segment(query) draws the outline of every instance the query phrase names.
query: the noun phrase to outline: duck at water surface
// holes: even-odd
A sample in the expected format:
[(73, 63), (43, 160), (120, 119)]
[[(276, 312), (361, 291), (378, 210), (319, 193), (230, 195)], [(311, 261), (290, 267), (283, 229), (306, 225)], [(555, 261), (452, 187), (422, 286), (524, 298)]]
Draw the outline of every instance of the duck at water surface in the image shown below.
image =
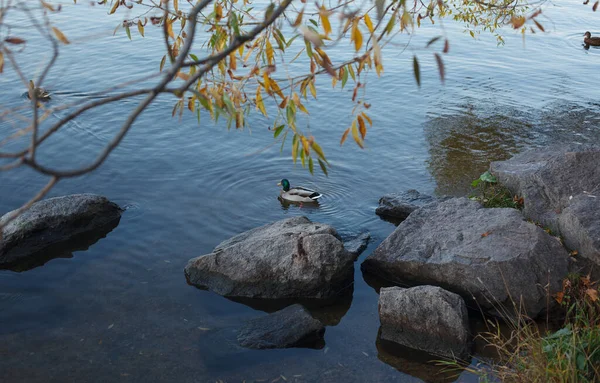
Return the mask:
[(600, 46), (600, 37), (591, 37), (591, 34), (588, 30), (584, 35), (584, 43), (585, 45), (596, 46)]
[(278, 186), (282, 186), (282, 188), (280, 196), (283, 200), (291, 202), (308, 203), (317, 203), (319, 198), (323, 196), (316, 191), (301, 187), (297, 187), (291, 188), (290, 183), (287, 179), (282, 179)]
[(43, 88), (39, 87), (35, 87), (34, 82), (30, 79), (29, 86), (29, 91), (27, 92), (27, 96), (30, 100), (35, 93), (35, 95), (37, 100), (40, 101), (47, 101), (51, 98), (49, 93)]

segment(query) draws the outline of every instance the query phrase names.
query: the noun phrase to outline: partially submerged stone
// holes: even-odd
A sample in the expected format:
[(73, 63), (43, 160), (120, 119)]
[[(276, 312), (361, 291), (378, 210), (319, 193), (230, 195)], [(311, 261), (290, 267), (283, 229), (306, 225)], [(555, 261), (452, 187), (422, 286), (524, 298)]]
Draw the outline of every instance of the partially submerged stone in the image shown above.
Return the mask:
[[(37, 258), (48, 258), (47, 254), (54, 253), (60, 247), (71, 251), (78, 248), (85, 247), (82, 242), (88, 246), (105, 235), (117, 226), (123, 211), (119, 206), (102, 196), (90, 194), (77, 194), (47, 199), (37, 202), (29, 209), (7, 224), (3, 229), (0, 244), (0, 268), (28, 269), (28, 265), (21, 268), (21, 264), (37, 264)], [(13, 212), (9, 212), (0, 218), (0, 225), (7, 221)]]
[(287, 348), (294, 347), (322, 348), (324, 344), (323, 336), (326, 329), (321, 322), (313, 318), (309, 312), (301, 305), (295, 304), (273, 313), (256, 319), (250, 320), (238, 333), (237, 340), (242, 347), (257, 349)]
[(219, 244), (211, 253), (190, 260), (185, 268), (185, 275), (190, 283), (199, 287), (208, 289), (224, 296), (273, 299), (290, 298), (305, 298), (328, 299), (339, 295), (352, 284), (354, 275), (354, 255), (345, 250), (334, 228), (328, 225), (311, 222), (307, 217), (295, 217), (275, 222), (240, 234)]
[(482, 309), (495, 314), (500, 306), (511, 309), (513, 302), (522, 302), (528, 314), (534, 317), (547, 308), (548, 295), (561, 290), (561, 281), (568, 271), (568, 254), (559, 241), (534, 224), (526, 222), (518, 210), (506, 208), (483, 208), (479, 203), (463, 198), (455, 198), (419, 209), (412, 213), (362, 264), (364, 270), (391, 281), (438, 285), (469, 299), (474, 298)]
[(377, 215), (396, 221), (398, 223), (405, 219), (415, 210), (423, 206), (436, 201), (434, 197), (419, 192), (416, 190), (412, 189), (404, 192), (387, 194), (380, 198), (379, 205), (376, 210)]
[(399, 287), (381, 288), (379, 302), (379, 313), (381, 324), (380, 337), (385, 340), (397, 343), (418, 350), (448, 358), (468, 358), (470, 335), (467, 309), (462, 297), (436, 286), (419, 286), (407, 289)]
[(369, 232), (364, 232), (357, 236), (344, 241), (344, 248), (354, 256), (354, 259), (358, 258), (367, 247), (371, 236)]

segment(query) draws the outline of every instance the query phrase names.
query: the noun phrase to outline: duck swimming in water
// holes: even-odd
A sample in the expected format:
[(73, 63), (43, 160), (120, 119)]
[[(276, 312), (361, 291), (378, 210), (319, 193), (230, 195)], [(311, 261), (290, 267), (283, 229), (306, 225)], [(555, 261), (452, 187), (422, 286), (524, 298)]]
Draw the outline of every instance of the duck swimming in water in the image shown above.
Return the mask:
[(323, 196), (316, 191), (301, 187), (297, 187), (291, 188), (290, 183), (287, 179), (282, 179), (278, 186), (282, 186), (282, 190), (280, 196), (283, 200), (292, 202), (309, 203), (317, 203), (319, 198)]
[(29, 91), (27, 92), (27, 96), (30, 100), (31, 98), (34, 93), (38, 101), (47, 101), (51, 99), (51, 97), (49, 93), (43, 88), (39, 87), (35, 87), (35, 86), (32, 80), (30, 80), (29, 85)]
[(594, 46), (600, 46), (600, 37), (591, 37), (591, 34), (588, 30), (584, 35), (584, 43), (585, 45)]

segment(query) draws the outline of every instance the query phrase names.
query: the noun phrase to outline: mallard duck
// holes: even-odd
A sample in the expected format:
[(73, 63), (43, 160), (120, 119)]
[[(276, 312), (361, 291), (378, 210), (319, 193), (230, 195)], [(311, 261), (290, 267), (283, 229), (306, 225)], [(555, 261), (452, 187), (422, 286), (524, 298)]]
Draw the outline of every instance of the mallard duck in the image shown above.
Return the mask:
[(27, 96), (30, 100), (31, 99), (32, 93), (33, 91), (38, 101), (46, 101), (50, 100), (51, 97), (49, 93), (43, 88), (39, 87), (35, 87), (35, 86), (32, 80), (30, 80), (29, 85), (29, 91), (27, 92)]
[(584, 35), (584, 44), (592, 46), (600, 46), (600, 37), (591, 37), (591, 34), (588, 30)]
[(292, 202), (309, 203), (316, 203), (322, 195), (316, 191), (301, 187), (297, 187), (291, 188), (290, 183), (287, 179), (282, 179), (280, 183), (276, 184), (279, 186), (282, 186), (280, 197), (284, 200)]

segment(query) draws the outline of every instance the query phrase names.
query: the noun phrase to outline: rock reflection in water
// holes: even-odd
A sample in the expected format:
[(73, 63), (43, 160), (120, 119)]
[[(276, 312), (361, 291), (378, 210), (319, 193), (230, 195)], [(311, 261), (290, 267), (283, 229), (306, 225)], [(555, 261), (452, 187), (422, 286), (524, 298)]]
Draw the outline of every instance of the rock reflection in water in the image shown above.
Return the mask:
[(436, 181), (436, 194), (460, 196), (470, 193), (470, 183), (487, 169), (491, 161), (503, 160), (509, 158), (531, 142), (533, 133), (530, 124), (519, 118), (500, 115), (484, 117), (469, 110), (459, 115), (441, 116), (428, 121), (425, 128), (426, 137), (429, 143), (429, 170)]
[(105, 225), (90, 232), (80, 234), (70, 238), (68, 241), (51, 245), (43, 250), (8, 264), (2, 264), (0, 269), (6, 269), (17, 272), (27, 271), (43, 265), (53, 259), (60, 258), (72, 258), (75, 251), (82, 251), (86, 250), (101, 239), (106, 237), (109, 233), (117, 227), (120, 221), (120, 217), (109, 222)]
[[(418, 378), (429, 383), (438, 383), (455, 382), (463, 370), (450, 369), (446, 366), (440, 365), (439, 361), (444, 358), (434, 356), (421, 351), (412, 349), (381, 339), (381, 328), (377, 336), (376, 345), (378, 352), (378, 359), (402, 372)], [(470, 380), (464, 380), (461, 375), (461, 383)], [(478, 379), (472, 379), (474, 383)]]
[(322, 300), (312, 299), (259, 299), (236, 297), (226, 297), (232, 301), (246, 305), (254, 309), (270, 313), (277, 311), (296, 303), (302, 304), (311, 314), (316, 319), (317, 319), (327, 326), (334, 326), (338, 324), (350, 308), (352, 302), (353, 292), (353, 285), (343, 291), (343, 294), (335, 298)]

